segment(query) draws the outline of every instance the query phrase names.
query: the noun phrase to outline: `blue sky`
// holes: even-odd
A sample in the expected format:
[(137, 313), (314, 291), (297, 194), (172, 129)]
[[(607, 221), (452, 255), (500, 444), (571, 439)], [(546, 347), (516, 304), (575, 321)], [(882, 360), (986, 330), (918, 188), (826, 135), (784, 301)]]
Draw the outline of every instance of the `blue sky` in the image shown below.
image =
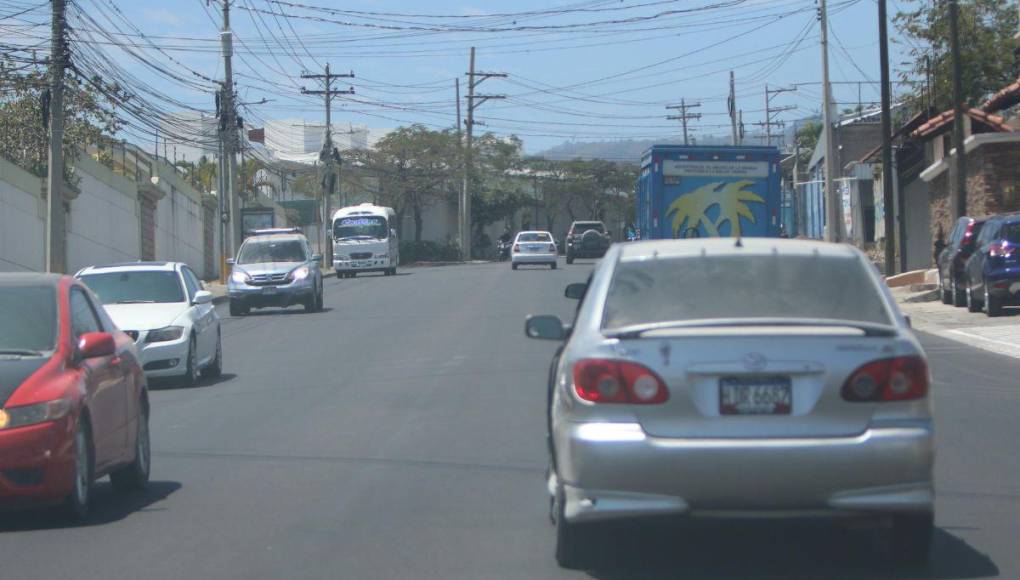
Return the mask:
[[(693, 134), (729, 134), (726, 100), (730, 70), (735, 70), (738, 100), (749, 133), (760, 130), (750, 124), (763, 120), (765, 86), (798, 88), (775, 96), (772, 105), (798, 107), (777, 117), (789, 121), (819, 111), (821, 62), (813, 0), (710, 0), (516, 1), (305, 0), (289, 4), (268, 0), (236, 0), (231, 19), (236, 36), (234, 65), (241, 101), (272, 100), (247, 110), (248, 121), (300, 117), (317, 122), (324, 118), (321, 100), (299, 94), (301, 85), (314, 89), (314, 81), (299, 79), (302, 70), (318, 73), (327, 61), (335, 71), (354, 71), (355, 97), (336, 101), (333, 120), (384, 128), (417, 122), (436, 127), (455, 126), (454, 78), (460, 77), (463, 90), (470, 45), (478, 46), (478, 70), (506, 72), (510, 76), (486, 80), (479, 91), (509, 97), (480, 106), (478, 116), (495, 133), (520, 135), (530, 153), (569, 140), (653, 138), (672, 141), (679, 132), (677, 121), (667, 121), (665, 105), (683, 100), (701, 103), (702, 119), (690, 124)], [(176, 70), (222, 79), (223, 68), (218, 49), (218, 2), (207, 7), (204, 0), (79, 0), (80, 7), (102, 24), (105, 3), (113, 2), (177, 63), (157, 53), (151, 54)], [(830, 0), (831, 80), (846, 83), (878, 80), (877, 6), (874, 0)], [(163, 91), (194, 107), (212, 109), (212, 96), (163, 79), (110, 47), (110, 56)], [(371, 27), (423, 27), (464, 22), (489, 28), (563, 26), (631, 18), (646, 20), (589, 27), (494, 32), (441, 32), (380, 29)], [(423, 15), (484, 15), (565, 7), (599, 10), (518, 18), (430, 19)], [(836, 84), (834, 97), (842, 103), (878, 101), (878, 86), (867, 84)], [(340, 14), (301, 8), (293, 4), (367, 12), (372, 14)], [(893, 44), (893, 69), (901, 68), (903, 47)], [(892, 14), (910, 0), (890, 1)], [(285, 18), (278, 14), (303, 15), (309, 18)], [(893, 42), (901, 36), (890, 24)]]

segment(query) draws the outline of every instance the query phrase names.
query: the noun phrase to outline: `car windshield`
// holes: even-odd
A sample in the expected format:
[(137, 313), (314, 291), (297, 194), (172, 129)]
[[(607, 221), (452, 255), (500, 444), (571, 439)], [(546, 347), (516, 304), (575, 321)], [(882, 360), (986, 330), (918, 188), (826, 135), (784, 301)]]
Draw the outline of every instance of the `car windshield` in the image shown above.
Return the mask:
[(353, 217), (340, 218), (334, 221), (333, 230), (334, 239), (364, 238), (381, 239), (385, 239), (388, 235), (387, 219), (379, 216), (357, 216)]
[(261, 240), (248, 240), (241, 248), (237, 262), (239, 264), (250, 264), (276, 262), (303, 262), (307, 259), (303, 243), (299, 240), (278, 240), (265, 239)]
[(612, 329), (641, 324), (710, 319), (829, 319), (882, 324), (891, 324), (884, 300), (864, 264), (854, 257), (778, 256), (749, 255), (743, 256), (684, 257), (622, 262), (617, 266), (606, 302), (603, 327)]
[(186, 301), (184, 291), (179, 274), (173, 271), (123, 271), (119, 272), (84, 274), (79, 278), (94, 291), (103, 304), (160, 303), (177, 303)]
[(545, 233), (520, 233), (517, 239), (517, 242), (552, 242), (551, 234)]
[(1009, 223), (1004, 225), (1000, 235), (1001, 239), (1013, 244), (1020, 244), (1020, 222), (1013, 223)]
[(588, 231), (595, 231), (599, 233), (604, 233), (605, 229), (602, 223), (579, 223), (574, 225), (573, 232), (578, 235), (584, 233)]
[(47, 285), (16, 285), (0, 287), (0, 354), (29, 354), (54, 350), (57, 332), (56, 325), (56, 293), (54, 287)]

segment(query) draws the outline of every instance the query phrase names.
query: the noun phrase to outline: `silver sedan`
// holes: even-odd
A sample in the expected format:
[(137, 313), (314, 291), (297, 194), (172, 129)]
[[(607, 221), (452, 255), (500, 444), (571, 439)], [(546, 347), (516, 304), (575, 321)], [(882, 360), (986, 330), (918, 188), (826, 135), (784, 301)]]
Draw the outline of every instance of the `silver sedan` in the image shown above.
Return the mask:
[(557, 560), (565, 567), (584, 566), (594, 522), (658, 515), (725, 516), (868, 516), (890, 523), (893, 554), (909, 564), (926, 560), (934, 527), (933, 428), (927, 359), (880, 277), (862, 253), (850, 246), (777, 239), (709, 239), (614, 244), (587, 284), (569, 285), (566, 296), (582, 299), (572, 328), (552, 316), (528, 317), (527, 336), (565, 341), (552, 366), (549, 404), (551, 514), (557, 526)]
[(518, 233), (512, 245), (511, 258), (512, 269), (517, 270), (520, 265), (547, 265), (553, 269), (557, 269), (558, 250), (551, 233), (544, 231), (527, 231)]

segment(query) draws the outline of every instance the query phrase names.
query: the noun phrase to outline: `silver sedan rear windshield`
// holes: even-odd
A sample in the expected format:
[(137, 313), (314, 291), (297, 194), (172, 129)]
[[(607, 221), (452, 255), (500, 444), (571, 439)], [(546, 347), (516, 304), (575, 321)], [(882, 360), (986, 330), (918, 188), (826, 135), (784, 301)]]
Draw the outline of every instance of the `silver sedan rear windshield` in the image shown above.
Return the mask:
[(884, 300), (863, 263), (854, 257), (745, 255), (735, 256), (682, 257), (621, 262), (617, 265), (606, 301), (603, 328), (613, 329), (634, 325), (710, 319), (822, 319), (891, 324)]

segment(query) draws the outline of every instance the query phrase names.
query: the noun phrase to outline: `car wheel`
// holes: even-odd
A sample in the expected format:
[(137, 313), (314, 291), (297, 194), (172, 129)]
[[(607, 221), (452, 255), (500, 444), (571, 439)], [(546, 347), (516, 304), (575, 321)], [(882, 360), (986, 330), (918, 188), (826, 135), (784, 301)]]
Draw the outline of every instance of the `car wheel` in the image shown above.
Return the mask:
[(72, 489), (65, 501), (65, 512), (72, 520), (81, 521), (87, 517), (91, 503), (93, 480), (94, 458), (91, 437), (91, 429), (86, 417), (82, 415), (79, 419), (74, 441), (74, 480)]
[(392, 267), (389, 272), (391, 276), (395, 276), (397, 273), (397, 267)]
[(202, 375), (211, 378), (219, 378), (222, 374), (222, 339), (220, 333), (218, 333), (217, 338), (215, 358), (202, 372)]
[(581, 569), (587, 563), (587, 559), (592, 550), (591, 542), (592, 530), (582, 525), (572, 524), (567, 521), (564, 514), (565, 506), (565, 496), (562, 483), (557, 483), (553, 511), (555, 515), (556, 537), (555, 555), (557, 562), (561, 567), (569, 569)]
[(514, 263), (512, 263), (511, 266), (512, 266), (512, 270), (517, 270), (518, 268), (518, 264)]
[(229, 312), (232, 317), (236, 317), (243, 316), (247, 314), (248, 310), (241, 301), (230, 300), (229, 305)]
[(147, 401), (143, 398), (140, 404), (136, 441), (135, 458), (131, 463), (111, 473), (110, 477), (113, 487), (119, 491), (123, 492), (144, 490), (148, 485), (151, 467), (151, 456), (149, 422), (149, 411)]
[(554, 270), (556, 270), (558, 265), (556, 264), (558, 263), (554, 262), (551, 265), (551, 269)]
[(997, 317), (1001, 315), (1002, 311), (1002, 300), (989, 294), (987, 287), (984, 289), (985, 300), (984, 304), (986, 312), (989, 317)]
[(958, 307), (962, 307), (966, 305), (966, 296), (964, 291), (959, 288), (957, 281), (955, 277), (951, 280), (952, 298), (952, 302), (954, 306)]
[(318, 301), (317, 297), (314, 293), (313, 295), (303, 300), (302, 303), (303, 308), (306, 313), (315, 311)]
[(316, 303), (316, 311), (322, 311), (324, 308), (324, 297), (323, 290), (321, 286), (317, 294)]
[(982, 303), (976, 299), (973, 293), (969, 283), (968, 284), (966, 290), (966, 303), (968, 311), (974, 313), (980, 312), (982, 309)]
[(950, 289), (946, 288), (945, 282), (940, 273), (939, 276), (939, 287), (941, 295), (941, 299), (942, 303), (948, 305), (952, 304), (952, 295)]
[(892, 526), (891, 548), (893, 557), (897, 563), (911, 567), (923, 567), (927, 562), (934, 533), (934, 513), (920, 515), (916, 514), (894, 516)]
[(574, 260), (575, 259), (571, 256), (567, 256), (566, 259), (566, 264), (570, 265), (573, 264)]
[(341, 279), (345, 277), (343, 273), (339, 271), (336, 272), (336, 277), (337, 279)]
[(186, 364), (186, 371), (182, 379), (181, 385), (186, 388), (194, 387), (198, 383), (199, 373), (197, 358), (197, 350), (193, 334), (189, 340)]

